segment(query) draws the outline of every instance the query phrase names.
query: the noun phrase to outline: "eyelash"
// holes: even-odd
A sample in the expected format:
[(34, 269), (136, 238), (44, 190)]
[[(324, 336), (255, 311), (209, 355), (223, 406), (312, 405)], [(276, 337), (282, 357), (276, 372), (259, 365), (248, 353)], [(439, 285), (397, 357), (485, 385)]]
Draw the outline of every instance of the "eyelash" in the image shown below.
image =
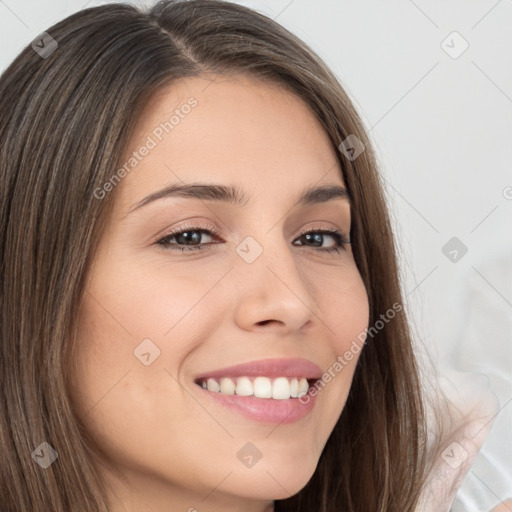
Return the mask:
[[(157, 240), (156, 244), (163, 246), (164, 249), (179, 250), (183, 252), (186, 250), (198, 250), (203, 249), (203, 246), (209, 246), (220, 242), (216, 242), (207, 244), (199, 244), (194, 246), (172, 247), (179, 244), (173, 244), (169, 243), (169, 240), (185, 232), (194, 231), (211, 235), (216, 238), (220, 237), (219, 233), (213, 226), (209, 225), (203, 226), (185, 225)], [(298, 238), (299, 238), (311, 233), (315, 233), (326, 234), (334, 238), (337, 244), (335, 247), (327, 248), (317, 248), (311, 247), (311, 249), (327, 253), (335, 252), (339, 253), (340, 248), (345, 251), (345, 245), (350, 243), (343, 233), (337, 230), (331, 229), (311, 229), (300, 234)]]

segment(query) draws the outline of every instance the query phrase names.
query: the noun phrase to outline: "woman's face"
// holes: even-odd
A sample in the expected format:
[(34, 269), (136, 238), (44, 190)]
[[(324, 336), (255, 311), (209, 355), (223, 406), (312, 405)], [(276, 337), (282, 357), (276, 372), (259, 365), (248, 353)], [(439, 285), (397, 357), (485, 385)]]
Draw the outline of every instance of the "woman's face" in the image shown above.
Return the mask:
[[(336, 230), (348, 238), (351, 224), (349, 200), (341, 193), (308, 195), (309, 201), (298, 201), (308, 188), (344, 186), (339, 163), (319, 122), (302, 101), (281, 88), (240, 77), (186, 79), (153, 97), (133, 134), (122, 171), (97, 193), (99, 201), (107, 192), (116, 194), (114, 210), (95, 257), (81, 310), (73, 393), (76, 410), (106, 458), (123, 473), (128, 483), (120, 483), (105, 467), (100, 470), (112, 486), (112, 510), (263, 511), (273, 499), (281, 499), (297, 493), (311, 478), (325, 444), (345, 405), (358, 356), (340, 365), (339, 360), (368, 324), (368, 299), (349, 245), (323, 230)], [(244, 201), (229, 201), (226, 193), (193, 197), (193, 192), (148, 198), (172, 185), (183, 187), (195, 184), (234, 188)], [(295, 379), (316, 379), (331, 371), (316, 395), (306, 406), (297, 396)]]

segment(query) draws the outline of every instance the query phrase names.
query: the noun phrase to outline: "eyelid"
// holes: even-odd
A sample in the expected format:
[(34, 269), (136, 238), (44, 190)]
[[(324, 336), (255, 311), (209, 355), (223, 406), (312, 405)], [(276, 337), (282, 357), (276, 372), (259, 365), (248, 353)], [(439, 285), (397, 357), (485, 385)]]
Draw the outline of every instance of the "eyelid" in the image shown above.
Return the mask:
[[(220, 244), (224, 241), (216, 227), (208, 223), (202, 224), (199, 222), (182, 225), (177, 227), (166, 234), (158, 237), (154, 244), (159, 245), (166, 250), (179, 250), (184, 251), (188, 246), (190, 251), (198, 251), (206, 249), (210, 249), (212, 245)], [(317, 224), (322, 221), (317, 221), (317, 223), (305, 228), (294, 237), (294, 242), (300, 238), (310, 233), (320, 232), (329, 236), (336, 241), (335, 247), (325, 248), (319, 248), (311, 247), (306, 244), (302, 243), (299, 246), (314, 252), (326, 253), (346, 251), (346, 245), (350, 245), (350, 239), (346, 235), (344, 230), (337, 228), (321, 226)], [(189, 246), (181, 244), (171, 244), (168, 240), (173, 238), (187, 231), (206, 232), (210, 237), (222, 240), (220, 241), (205, 243)]]
[(221, 237), (219, 230), (212, 224), (207, 221), (184, 221), (185, 223), (178, 226), (174, 228), (166, 230), (162, 233), (158, 234), (151, 240), (151, 244), (157, 243), (159, 240), (173, 236), (187, 230), (209, 231), (215, 236), (219, 238)]
[[(153, 243), (157, 242), (163, 238), (166, 238), (188, 230), (193, 231), (210, 231), (211, 234), (219, 238), (221, 237), (219, 230), (212, 224), (207, 221), (203, 224), (199, 221), (185, 221), (185, 223), (169, 231), (165, 231), (163, 234), (156, 235), (152, 242)], [(294, 239), (310, 232), (311, 231), (326, 231), (341, 234), (346, 243), (351, 243), (349, 237), (344, 229), (336, 227), (328, 227), (318, 224), (323, 221), (317, 221), (297, 233)]]
[(312, 222), (312, 225), (308, 225), (308, 227), (304, 228), (299, 232), (297, 236), (300, 236), (311, 231), (330, 231), (339, 233), (343, 235), (344, 239), (349, 240), (346, 230), (340, 227), (326, 226), (321, 224), (322, 221)]

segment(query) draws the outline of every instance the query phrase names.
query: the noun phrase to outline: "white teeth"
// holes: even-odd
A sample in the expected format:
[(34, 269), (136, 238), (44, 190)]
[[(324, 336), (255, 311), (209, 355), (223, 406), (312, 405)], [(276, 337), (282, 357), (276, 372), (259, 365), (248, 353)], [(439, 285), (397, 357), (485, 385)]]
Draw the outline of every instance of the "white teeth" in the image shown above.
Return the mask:
[(207, 381), (207, 388), (209, 391), (218, 392), (220, 391), (220, 386), (218, 382), (213, 379), (209, 378)]
[(266, 377), (255, 377), (253, 384), (253, 392), (255, 397), (260, 398), (272, 398), (272, 385), (270, 379)]
[(233, 395), (235, 392), (235, 384), (232, 379), (226, 378), (222, 378), (220, 381), (220, 391), (222, 394)]
[(240, 396), (249, 396), (253, 395), (253, 385), (249, 379), (250, 378), (244, 377), (242, 377), (237, 380), (236, 390), (236, 394)]
[(226, 378), (222, 378), (218, 381), (212, 378), (208, 378), (207, 381), (202, 381), (200, 384), (203, 388), (213, 392), (219, 392), (226, 395), (251, 396), (258, 398), (269, 398), (281, 400), (300, 397), (307, 393), (309, 389), (309, 384), (307, 378), (294, 378), (280, 377), (273, 379), (266, 377), (257, 377), (252, 380), (248, 377), (240, 377), (236, 379)]
[(299, 386), (298, 395), (300, 397), (307, 393), (309, 388), (309, 385), (307, 379), (303, 378), (301, 378), (299, 382)]
[(283, 377), (275, 379), (272, 385), (272, 397), (275, 399), (290, 399), (290, 383), (287, 378)]
[(293, 399), (294, 398), (298, 397), (299, 384), (298, 379), (295, 378), (290, 381), (290, 395)]

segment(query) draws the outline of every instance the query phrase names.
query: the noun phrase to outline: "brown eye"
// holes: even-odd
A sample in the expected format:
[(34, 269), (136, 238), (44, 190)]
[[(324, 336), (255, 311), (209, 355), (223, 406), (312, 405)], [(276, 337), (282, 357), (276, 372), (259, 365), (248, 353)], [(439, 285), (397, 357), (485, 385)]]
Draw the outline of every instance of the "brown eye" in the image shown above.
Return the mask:
[[(350, 243), (340, 231), (334, 230), (311, 230), (301, 234), (297, 240), (305, 240), (306, 243), (302, 243), (299, 245), (307, 245), (311, 247), (319, 247), (319, 250), (327, 252), (335, 251), (338, 252), (340, 248), (345, 250), (345, 245)], [(329, 237), (335, 241), (335, 245), (332, 247), (321, 247), (324, 241), (326, 236)], [(312, 246), (308, 245), (311, 243), (315, 244)]]
[[(212, 226), (181, 226), (181, 227), (166, 235), (157, 241), (156, 243), (167, 249), (178, 250), (192, 250), (201, 249), (205, 246), (212, 245), (212, 243), (201, 242), (204, 240), (205, 236), (218, 238), (219, 234)], [(175, 242), (171, 243), (174, 238)], [(220, 242), (212, 242), (216, 244)]]

